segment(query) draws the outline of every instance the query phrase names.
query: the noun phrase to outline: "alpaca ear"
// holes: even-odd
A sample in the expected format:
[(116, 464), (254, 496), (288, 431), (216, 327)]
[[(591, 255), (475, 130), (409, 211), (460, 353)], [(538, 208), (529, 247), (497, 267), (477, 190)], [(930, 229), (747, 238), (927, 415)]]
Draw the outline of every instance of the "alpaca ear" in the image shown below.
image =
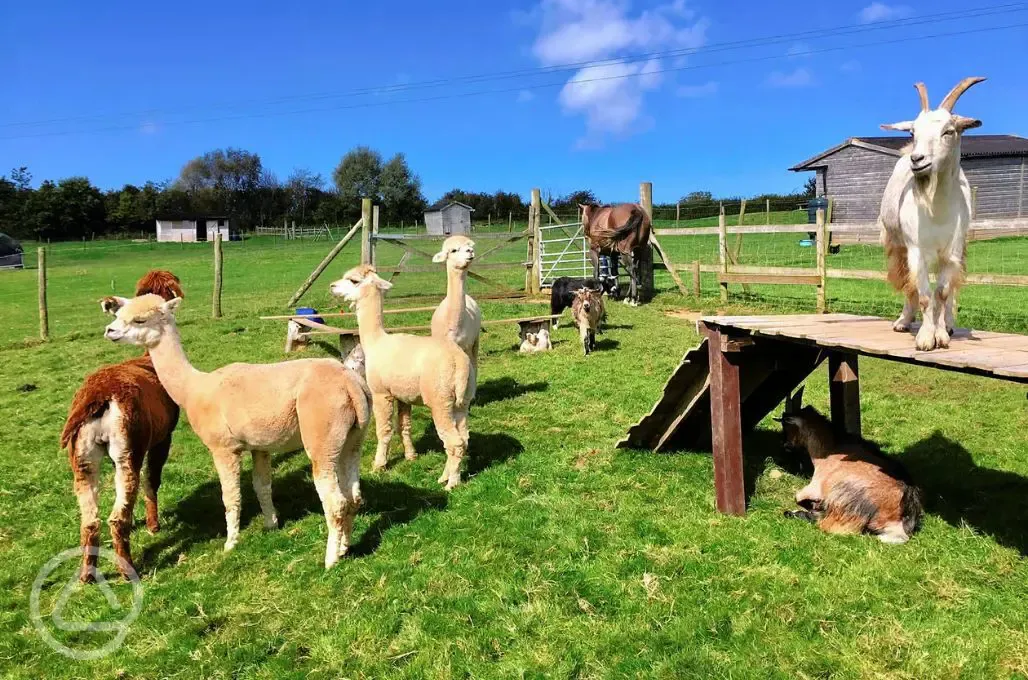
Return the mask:
[(165, 302), (161, 306), (161, 310), (166, 314), (173, 314), (177, 309), (182, 302), (182, 298), (177, 297), (173, 299)]
[(432, 259), (433, 263), (442, 263), (446, 261), (446, 253), (441, 251), (433, 255)]
[(116, 312), (128, 302), (128, 299), (116, 296), (109, 296), (104, 298), (100, 301), (100, 305), (103, 312), (112, 315), (116, 314)]
[(376, 275), (370, 280), (374, 285), (382, 291), (387, 291), (392, 288), (393, 284)]

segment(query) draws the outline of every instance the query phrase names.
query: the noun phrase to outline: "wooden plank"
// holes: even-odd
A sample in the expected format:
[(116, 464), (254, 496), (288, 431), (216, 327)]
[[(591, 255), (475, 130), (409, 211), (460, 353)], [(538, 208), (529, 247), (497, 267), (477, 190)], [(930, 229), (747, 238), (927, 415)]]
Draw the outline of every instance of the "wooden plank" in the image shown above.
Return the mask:
[(861, 433), (861, 425), (859, 379), (858, 357), (855, 353), (831, 352), (829, 358), (831, 420), (836, 429), (849, 435), (859, 437)]
[(658, 252), (662, 260), (665, 264), (669, 274), (681, 293), (688, 296), (688, 291), (682, 279), (677, 272), (675, 266), (655, 235), (651, 230), (650, 238), (650, 242)]
[(749, 283), (756, 284), (795, 285), (818, 285), (821, 279), (817, 276), (800, 275), (759, 274), (739, 273), (734, 272), (728, 273), (719, 273), (718, 278), (719, 283), (726, 284), (734, 283), (745, 284)]
[[(398, 242), (415, 241), (442, 241), (449, 237), (445, 235), (423, 234), (379, 234), (375, 238), (380, 241)], [(503, 232), (495, 233), (476, 233), (473, 240), (477, 241), (492, 240), (518, 240), (531, 236), (531, 231), (526, 231), (512, 236), (510, 233)]]
[(710, 390), (711, 434), (714, 464), (716, 504), (719, 511), (728, 514), (745, 515), (745, 496), (743, 463), (739, 366), (729, 356), (720, 351), (721, 333), (717, 327), (707, 327), (710, 370)]
[(358, 221), (329, 252), (322, 261), (312, 272), (301, 286), (293, 295), (286, 304), (287, 307), (292, 307), (302, 297), (338, 254), (362, 227), (363, 221)]
[[(385, 273), (429, 273), (442, 271), (445, 267), (445, 263), (434, 264), (428, 265), (414, 265), (400, 266), (376, 267), (376, 271), (380, 274)], [(512, 268), (521, 269), (525, 267), (525, 263), (521, 262), (507, 262), (503, 263), (492, 263), (472, 264), (468, 274), (476, 270), (489, 270), (510, 269)]]

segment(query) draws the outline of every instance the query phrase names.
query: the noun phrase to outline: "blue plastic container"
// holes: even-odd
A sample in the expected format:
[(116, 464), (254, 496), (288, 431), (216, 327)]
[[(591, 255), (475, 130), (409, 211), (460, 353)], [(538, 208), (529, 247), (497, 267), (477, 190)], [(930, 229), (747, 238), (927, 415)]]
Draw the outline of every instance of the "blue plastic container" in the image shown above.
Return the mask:
[(814, 245), (815, 241), (811, 239), (803, 239), (799, 241), (799, 245), (802, 247), (811, 247)]
[[(296, 315), (306, 315), (317, 314), (317, 310), (313, 308), (307, 307), (300, 307), (296, 309)], [(316, 317), (307, 317), (312, 321), (318, 323), (324, 324), (324, 319), (320, 317), (314, 316)]]

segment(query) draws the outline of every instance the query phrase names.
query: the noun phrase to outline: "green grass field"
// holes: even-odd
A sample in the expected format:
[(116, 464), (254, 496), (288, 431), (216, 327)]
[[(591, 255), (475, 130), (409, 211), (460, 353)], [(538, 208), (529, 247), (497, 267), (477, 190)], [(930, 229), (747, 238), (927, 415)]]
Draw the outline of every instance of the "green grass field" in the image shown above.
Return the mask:
[[(96, 661), (70, 661), (45, 645), (29, 618), (30, 590), (40, 568), (53, 556), (78, 544), (78, 513), (66, 458), (57, 441), (72, 396), (86, 372), (137, 353), (101, 338), (106, 321), (95, 301), (113, 289), (124, 295), (149, 267), (169, 268), (182, 278), (187, 296), (179, 315), (184, 345), (194, 365), (205, 371), (233, 361), (271, 362), (283, 359), (284, 324), (256, 318), (277, 312), (330, 245), (258, 239), (225, 244), (224, 319), (210, 320), (212, 269), (209, 245), (56, 244), (50, 252), (50, 343), (36, 342), (36, 271), (0, 272), (0, 555), (0, 675), (7, 677), (233, 678), (338, 677), (980, 678), (1028, 676), (1028, 420), (1023, 386), (871, 360), (861, 363), (864, 433), (901, 458), (924, 490), (928, 513), (923, 531), (905, 546), (884, 546), (873, 538), (828, 536), (781, 516), (805, 481), (782, 453), (775, 423), (767, 421), (745, 441), (752, 494), (748, 516), (733, 519), (714, 512), (710, 454), (615, 451), (614, 442), (651, 407), (669, 374), (698, 337), (691, 322), (668, 314), (674, 310), (813, 310), (813, 289), (761, 285), (722, 308), (712, 278), (699, 301), (673, 294), (667, 273), (659, 273), (657, 300), (637, 309), (614, 304), (598, 352), (584, 359), (573, 328), (558, 329), (552, 354), (518, 356), (515, 327), (491, 326), (483, 342), (466, 484), (448, 495), (435, 484), (444, 456), (425, 409), (415, 409), (414, 439), (423, 456), (404, 462), (396, 440), (389, 470), (371, 474), (372, 435), (364, 445), (364, 506), (355, 527), (355, 553), (327, 573), (321, 568), (326, 529), (304, 454), (275, 457), (274, 495), (283, 526), (265, 533), (244, 462), (243, 534), (236, 550), (226, 555), (219, 485), (209, 454), (182, 418), (161, 489), (163, 531), (150, 537), (138, 518), (132, 550), (143, 577), (143, 609), (119, 650)], [(1022, 324), (1026, 312), (1018, 289), (968, 288), (962, 297), (962, 318), (987, 327)], [(833, 282), (828, 294), (834, 309), (897, 313), (900, 302), (879, 283)], [(110, 606), (96, 586), (73, 590), (64, 617), (81, 620), (110, 618)], [(391, 305), (406, 306), (405, 296), (443, 294), (441, 273), (399, 276)], [(326, 284), (355, 262), (357, 249), (347, 248), (305, 299), (320, 310), (337, 309)], [(808, 258), (792, 236), (780, 241), (745, 241), (746, 257)], [(41, 612), (49, 615), (75, 565), (68, 563), (45, 581)], [(541, 313), (538, 304), (483, 302), (486, 319)], [(111, 634), (56, 632), (68, 645), (87, 648), (105, 643)], [(828, 407), (824, 370), (809, 379), (807, 398), (822, 411)], [(986, 262), (1005, 262), (1010, 246), (993, 242), (971, 246)], [(684, 262), (708, 247), (694, 240), (666, 240)], [(113, 484), (110, 464), (104, 466), (101, 513), (110, 512)], [(836, 256), (870, 267), (876, 250), (863, 248)], [(490, 259), (515, 262), (525, 254), (519, 244)], [(423, 314), (388, 318), (391, 325), (428, 322)], [(499, 277), (512, 286), (523, 282), (523, 273), (511, 270)], [(382, 246), (380, 261), (395, 263), (399, 252)], [(329, 345), (307, 349), (306, 356), (332, 355)], [(114, 586), (123, 602), (129, 586)]]

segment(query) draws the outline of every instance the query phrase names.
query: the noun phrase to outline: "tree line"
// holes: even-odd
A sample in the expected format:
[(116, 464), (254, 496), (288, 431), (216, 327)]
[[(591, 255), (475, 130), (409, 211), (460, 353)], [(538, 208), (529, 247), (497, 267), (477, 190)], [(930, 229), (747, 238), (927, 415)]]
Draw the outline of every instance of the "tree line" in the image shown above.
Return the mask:
[[(329, 180), (306, 168), (295, 169), (284, 181), (264, 167), (258, 154), (235, 148), (211, 150), (185, 163), (176, 179), (126, 186), (104, 192), (84, 176), (43, 181), (35, 188), (29, 168), (19, 167), (0, 177), (0, 232), (25, 240), (74, 240), (140, 232), (152, 234), (156, 219), (192, 216), (228, 216), (233, 230), (249, 230), (256, 226), (280, 224), (285, 220), (303, 224), (351, 224), (359, 218), (361, 198), (371, 197), (380, 207), (383, 224), (415, 223), (422, 220), (427, 204), (418, 175), (413, 172), (402, 153), (387, 160), (375, 150), (361, 145), (344, 154)], [(445, 193), (440, 199), (457, 201), (473, 207), (476, 222), (490, 217), (502, 222), (510, 213), (523, 220), (529, 208), (524, 198), (516, 192), (473, 192), (455, 188)], [(543, 194), (552, 209), (565, 214), (577, 211), (578, 204), (599, 202), (591, 191), (581, 190), (562, 195)], [(695, 191), (681, 198), (681, 205), (691, 207), (690, 213), (716, 210), (720, 201), (731, 201), (739, 198), (716, 198), (709, 192)], [(776, 200), (803, 200), (814, 193), (811, 181), (802, 193), (772, 197)], [(671, 203), (654, 209), (676, 207)]]

